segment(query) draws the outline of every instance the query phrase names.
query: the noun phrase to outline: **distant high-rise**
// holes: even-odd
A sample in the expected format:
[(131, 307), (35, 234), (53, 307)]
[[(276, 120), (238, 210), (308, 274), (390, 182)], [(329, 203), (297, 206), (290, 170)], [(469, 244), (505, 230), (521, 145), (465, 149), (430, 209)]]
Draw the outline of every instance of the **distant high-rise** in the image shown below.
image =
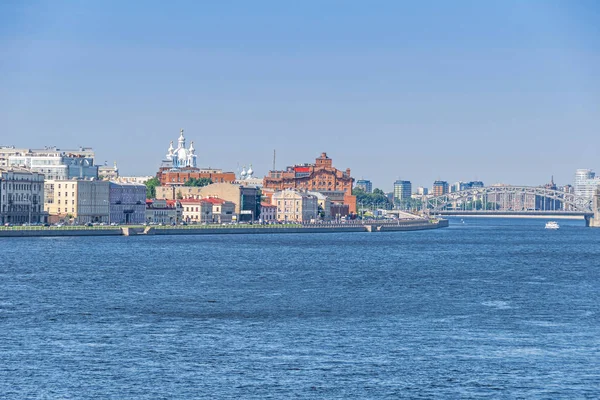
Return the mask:
[(394, 182), (394, 200), (397, 201), (405, 200), (410, 198), (412, 193), (412, 185), (410, 181), (402, 180), (398, 180)]
[(355, 185), (355, 188), (359, 188), (366, 192), (367, 193), (372, 193), (372, 182), (369, 180), (361, 179), (357, 181)]
[(420, 195), (428, 195), (429, 191), (428, 188), (424, 187), (418, 187), (417, 190), (417, 194)]
[(600, 177), (596, 177), (594, 172), (590, 169), (578, 169), (575, 176), (574, 191), (574, 195), (588, 199), (592, 198), (594, 194), (596, 189), (600, 186)]
[(449, 192), (449, 184), (445, 181), (438, 181), (440, 180), (433, 182), (433, 195), (436, 196), (440, 196)]

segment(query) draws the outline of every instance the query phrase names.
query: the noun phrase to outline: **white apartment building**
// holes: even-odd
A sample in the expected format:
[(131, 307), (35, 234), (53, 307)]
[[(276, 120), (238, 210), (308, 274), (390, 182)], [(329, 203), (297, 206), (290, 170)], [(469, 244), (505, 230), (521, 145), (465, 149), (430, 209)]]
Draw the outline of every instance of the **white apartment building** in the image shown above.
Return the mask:
[(88, 148), (81, 148), (78, 150), (62, 150), (54, 147), (43, 149), (8, 149), (2, 149), (3, 153), (8, 160), (8, 165), (27, 168), (35, 172), (44, 174), (46, 180), (60, 180), (76, 178), (81, 179), (85, 179), (98, 178), (98, 167), (94, 165), (94, 153), (92, 149)]
[(21, 168), (13, 167), (0, 167), (0, 224), (5, 224), (42, 223), (47, 222), (47, 215), (44, 211), (44, 175)]

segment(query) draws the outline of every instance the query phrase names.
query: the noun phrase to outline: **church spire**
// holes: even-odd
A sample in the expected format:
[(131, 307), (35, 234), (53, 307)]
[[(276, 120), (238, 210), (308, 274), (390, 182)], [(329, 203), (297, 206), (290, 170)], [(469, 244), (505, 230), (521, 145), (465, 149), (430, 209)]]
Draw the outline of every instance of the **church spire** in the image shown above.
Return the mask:
[(179, 144), (178, 148), (185, 148), (185, 142), (184, 131), (182, 128), (180, 131), (180, 136), (178, 140), (178, 144)]

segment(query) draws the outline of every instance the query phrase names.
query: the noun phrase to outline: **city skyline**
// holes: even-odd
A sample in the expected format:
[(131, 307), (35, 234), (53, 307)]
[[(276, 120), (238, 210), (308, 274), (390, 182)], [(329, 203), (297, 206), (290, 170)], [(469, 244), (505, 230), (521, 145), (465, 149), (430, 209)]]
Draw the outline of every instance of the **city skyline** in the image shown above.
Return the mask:
[(277, 152), (277, 169), (316, 158), (322, 151), (330, 154), (341, 168), (352, 168), (354, 179), (371, 179), (374, 187), (389, 192), (398, 177), (411, 181), (414, 187), (430, 187), (438, 178), (447, 182), (481, 180), (488, 185), (496, 183), (541, 185), (553, 175), (557, 184), (573, 184), (575, 170), (582, 168), (599, 169), (597, 154), (600, 92), (597, 18), (600, 7), (593, 2), (512, 2), (499, 4), (433, 3), (428, 6), (385, 2), (376, 7), (352, 2), (286, 6), (273, 2), (232, 6), (181, 3), (179, 8), (150, 4), (142, 9), (130, 3), (74, 4), (61, 2), (0, 5), (0, 48), (5, 56), (0, 68), (0, 108), (0, 145), (37, 148), (53, 145), (65, 148), (88, 146), (95, 148), (98, 164), (117, 162), (125, 175), (154, 174), (164, 156), (164, 145), (184, 127), (188, 139), (196, 142), (199, 166), (233, 171), (250, 162), (259, 177), (265, 176), (272, 166), (274, 148)]

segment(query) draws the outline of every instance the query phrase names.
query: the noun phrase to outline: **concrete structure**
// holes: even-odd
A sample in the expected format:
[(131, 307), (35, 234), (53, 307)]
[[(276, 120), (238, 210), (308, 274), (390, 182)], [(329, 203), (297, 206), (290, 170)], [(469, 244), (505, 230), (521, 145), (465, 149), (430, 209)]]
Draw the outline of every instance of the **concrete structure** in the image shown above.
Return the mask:
[(399, 202), (403, 200), (410, 199), (412, 192), (412, 185), (410, 181), (402, 180), (398, 180), (394, 182), (394, 202)]
[(212, 203), (208, 201), (201, 199), (187, 198), (180, 201), (182, 208), (182, 218), (184, 222), (189, 223), (213, 223), (212, 208)]
[(125, 224), (140, 224), (146, 222), (146, 186), (141, 184), (131, 183), (123, 183), (109, 182), (110, 223)]
[(428, 188), (422, 187), (418, 187), (417, 190), (417, 194), (423, 196), (428, 195), (429, 191)]
[(277, 221), (277, 206), (276, 206), (272, 204), (263, 202), (262, 204), (261, 202), (260, 222), (268, 224), (273, 223)]
[(81, 179), (85, 179), (98, 178), (98, 167), (94, 165), (94, 151), (90, 148), (81, 148), (78, 150), (62, 150), (55, 147), (49, 147), (45, 149), (27, 149), (27, 151), (16, 151), (12, 154), (8, 156), (8, 165), (24, 167), (36, 172), (44, 174), (46, 180), (60, 180), (76, 178)]
[(359, 188), (366, 192), (367, 193), (372, 193), (373, 188), (372, 187), (372, 182), (369, 180), (362, 179), (357, 181), (356, 180), (355, 188)]
[(325, 233), (358, 232), (407, 231), (412, 231), (443, 228), (448, 226), (448, 220), (411, 220), (388, 223), (378, 221), (371, 224), (319, 224), (305, 225), (301, 227), (274, 225), (260, 225), (235, 227), (229, 226), (215, 226), (211, 227), (199, 226), (155, 227), (113, 227), (109, 226), (68, 228), (70, 229), (51, 227), (33, 227), (26, 229), (0, 228), (0, 237), (50, 237), (73, 236), (127, 236), (150, 235), (204, 235), (227, 234), (269, 234), (292, 233)]
[(180, 203), (176, 201), (160, 199), (155, 199), (151, 200), (146, 200), (145, 222), (150, 223), (170, 225), (175, 223), (176, 224), (181, 223), (182, 212)]
[(50, 214), (49, 218), (54, 222), (62, 221), (71, 222), (78, 224), (93, 223), (110, 223), (109, 182), (96, 180), (47, 180), (44, 184), (45, 199), (44, 208)]
[(277, 220), (284, 222), (307, 222), (316, 221), (318, 218), (318, 201), (316, 196), (303, 192), (292, 189), (286, 189), (274, 193), (272, 197), (272, 204), (277, 206)]
[(590, 217), (586, 217), (586, 225), (590, 227), (600, 228), (600, 188), (597, 188), (593, 196), (592, 201), (592, 207), (593, 215)]
[(0, 226), (5, 224), (42, 223), (47, 222), (47, 213), (44, 212), (44, 176), (39, 173), (16, 167), (0, 167)]
[(345, 192), (344, 203), (348, 205), (351, 212), (356, 212), (356, 197), (352, 195), (352, 189), (354, 180), (351, 176), (351, 172), (348, 167), (344, 172), (333, 167), (332, 160), (324, 152), (321, 156), (316, 159), (314, 164), (298, 164), (293, 166), (289, 166), (286, 170), (272, 170), (263, 180), (263, 188), (275, 191), (280, 191), (286, 189), (296, 189), (323, 193), (329, 191), (341, 191)]
[(432, 189), (433, 196), (440, 196), (449, 192), (449, 187), (447, 182), (445, 181), (440, 181), (438, 180), (433, 183), (433, 191)]

